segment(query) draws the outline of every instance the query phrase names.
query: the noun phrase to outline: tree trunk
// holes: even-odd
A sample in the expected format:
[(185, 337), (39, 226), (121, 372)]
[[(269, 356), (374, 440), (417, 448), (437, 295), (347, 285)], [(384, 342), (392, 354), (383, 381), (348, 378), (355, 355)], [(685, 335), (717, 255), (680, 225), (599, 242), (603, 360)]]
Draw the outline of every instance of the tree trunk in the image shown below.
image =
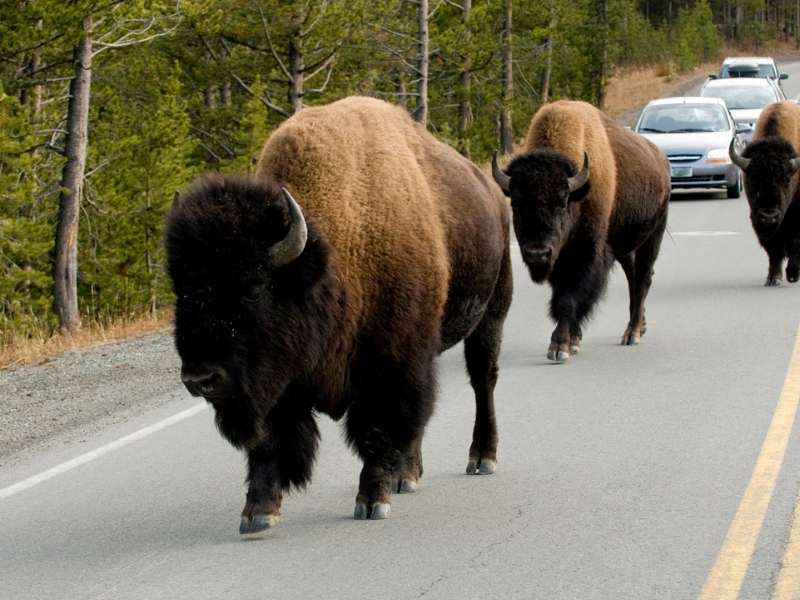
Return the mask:
[(604, 101), (608, 75), (609, 22), (608, 17), (608, 0), (601, 0), (600, 5), (601, 12), (600, 16), (601, 26), (601, 59), (599, 71), (598, 87), (596, 95), (597, 99), (597, 106), (602, 108)]
[(542, 104), (549, 102), (549, 95), (550, 81), (552, 69), (553, 45), (552, 35), (556, 25), (554, 20), (550, 22), (548, 37), (545, 42), (545, 67), (542, 75), (541, 90), (541, 100)]
[(514, 141), (512, 115), (513, 85), (512, 27), (512, 0), (506, 0), (502, 47), (503, 75), (503, 106), (501, 114), (500, 135), (500, 154), (512, 154)]
[(230, 107), (232, 104), (232, 85), (230, 79), (226, 79), (223, 83), (221, 90), (221, 94), (222, 104), (227, 107)]
[(292, 39), (289, 50), (290, 68), (291, 79), (289, 85), (289, 96), (288, 98), (291, 108), (292, 115), (303, 109), (304, 81), (304, 68), (302, 48), (302, 40), (298, 32)]
[(428, 8), (429, 4), (428, 0), (419, 0), (418, 11), (418, 30), (417, 53), (416, 67), (417, 71), (417, 102), (416, 109), (414, 113), (414, 119), (424, 125), (427, 125), (428, 113), (428, 92), (429, 52), (428, 13)]
[(74, 49), (74, 62), (75, 74), (70, 84), (67, 123), (66, 153), (67, 159), (62, 172), (61, 187), (55, 245), (54, 286), (54, 306), (63, 333), (74, 333), (80, 326), (77, 292), (77, 249), (80, 206), (83, 189), (88, 139), (88, 128), (92, 67), (92, 17), (86, 17), (83, 23), (83, 37)]
[[(459, 150), (465, 157), (470, 158), (471, 153), (468, 134), (473, 122), (473, 114), (471, 102), (471, 57), (467, 56), (464, 60), (464, 65), (460, 77), (459, 127)], [(469, 27), (468, 23), (472, 5), (472, 0), (462, 0), (463, 20), (465, 24), (467, 38), (469, 38)]]
[(204, 102), (206, 109), (213, 109), (217, 106), (216, 102), (215, 91), (215, 87), (213, 83), (207, 83), (204, 92)]
[(797, 49), (800, 49), (800, 0), (797, 0), (795, 10), (795, 45)]

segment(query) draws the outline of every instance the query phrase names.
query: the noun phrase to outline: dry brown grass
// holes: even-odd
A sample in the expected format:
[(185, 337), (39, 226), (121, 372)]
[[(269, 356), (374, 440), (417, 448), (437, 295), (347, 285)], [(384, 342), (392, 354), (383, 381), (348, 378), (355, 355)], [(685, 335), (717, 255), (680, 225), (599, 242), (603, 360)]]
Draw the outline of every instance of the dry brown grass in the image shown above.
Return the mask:
[(668, 64), (625, 70), (610, 80), (606, 93), (603, 109), (612, 117), (616, 117), (627, 111), (641, 107), (654, 98), (665, 97), (680, 94), (696, 80), (718, 70), (719, 60), (701, 65), (690, 72), (677, 75), (672, 72), (673, 68)]
[(172, 312), (164, 311), (155, 318), (150, 317), (117, 319), (112, 321), (84, 325), (76, 334), (69, 336), (60, 334), (35, 336), (30, 338), (16, 338), (0, 347), (0, 369), (16, 365), (34, 362), (55, 356), (70, 350), (103, 344), (123, 339), (141, 336), (153, 332), (165, 330), (170, 327), (172, 320)]

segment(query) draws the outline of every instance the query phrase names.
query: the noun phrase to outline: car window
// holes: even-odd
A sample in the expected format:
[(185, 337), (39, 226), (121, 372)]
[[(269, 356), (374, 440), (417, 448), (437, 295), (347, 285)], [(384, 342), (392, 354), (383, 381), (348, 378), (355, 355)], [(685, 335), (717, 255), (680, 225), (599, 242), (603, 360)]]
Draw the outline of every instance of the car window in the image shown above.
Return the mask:
[(720, 72), (720, 78), (752, 77), (771, 78), (777, 78), (778, 75), (775, 68), (772, 64), (766, 63), (757, 65), (758, 71), (749, 68), (745, 65), (722, 65)]
[(716, 105), (677, 104), (675, 105), (657, 105), (646, 108), (641, 118), (637, 131), (644, 133), (680, 133), (730, 131), (730, 125), (723, 107)]
[(701, 92), (701, 96), (706, 97), (714, 97), (724, 99), (729, 109), (729, 110), (758, 109), (778, 100), (776, 92), (769, 87), (760, 87), (744, 86), (740, 87), (732, 86), (707, 86)]

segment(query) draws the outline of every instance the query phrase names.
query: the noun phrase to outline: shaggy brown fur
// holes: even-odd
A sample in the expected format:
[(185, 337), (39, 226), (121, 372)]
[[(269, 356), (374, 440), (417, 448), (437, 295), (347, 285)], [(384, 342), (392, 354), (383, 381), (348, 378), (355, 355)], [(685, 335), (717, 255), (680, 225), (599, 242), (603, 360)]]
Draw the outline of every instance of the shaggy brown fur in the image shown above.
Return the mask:
[(800, 106), (791, 101), (772, 103), (764, 109), (758, 119), (752, 141), (742, 155), (751, 162), (744, 172), (744, 179), (750, 210), (751, 223), (760, 243), (768, 255), (769, 264), (765, 286), (778, 286), (782, 279), (783, 262), (788, 257), (786, 268), (786, 279), (790, 282), (796, 282), (800, 277), (800, 176), (793, 162), (800, 147)]
[[(652, 143), (622, 127), (591, 105), (583, 102), (559, 101), (542, 107), (533, 118), (526, 140), (526, 153), (515, 158), (508, 168), (515, 228), (522, 252), (535, 281), (549, 280), (553, 288), (551, 312), (557, 324), (547, 356), (554, 360), (564, 360), (579, 350), (581, 326), (604, 289), (608, 271), (614, 258), (622, 264), (629, 281), (630, 319), (622, 340), (622, 344), (636, 344), (645, 331), (644, 301), (651, 283), (652, 269), (666, 224), (670, 187), (670, 168), (665, 155)], [(584, 155), (589, 156), (590, 178), (584, 188), (569, 193), (566, 177), (574, 176), (584, 163)]]
[[(364, 460), (355, 516), (380, 518), (388, 514), (390, 484), (402, 491), (413, 491), (422, 472), (420, 445), (425, 424), (432, 411), (434, 390), (433, 361), (437, 353), (464, 339), (467, 366), (476, 397), (477, 415), (467, 471), (490, 473), (494, 469), (497, 442), (493, 398), (502, 325), (511, 299), (508, 207), (499, 190), (471, 162), (437, 140), (399, 108), (375, 99), (354, 97), (297, 113), (273, 133), (261, 153), (255, 182), (213, 181), (189, 192), (174, 206), (169, 229), (170, 269), (179, 297), (176, 336), (186, 370), (209, 360), (192, 353), (198, 348), (212, 356), (211, 338), (201, 333), (208, 324), (182, 316), (180, 294), (187, 272), (203, 268), (210, 295), (237, 303), (235, 286), (220, 284), (238, 264), (185, 264), (203, 260), (182, 251), (187, 236), (180, 233), (184, 207), (217, 194), (234, 197), (225, 211), (237, 214), (235, 205), (254, 191), (248, 186), (263, 186), (264, 201), (280, 210), (277, 216), (252, 216), (272, 244), (272, 229), (287, 217), (276, 184), (287, 187), (300, 205), (308, 225), (308, 246), (294, 263), (268, 274), (263, 311), (251, 325), (237, 324), (235, 329), (258, 332), (252, 341), (235, 340), (228, 352), (216, 351), (221, 368), (234, 371), (231, 387), (261, 372), (265, 381), (286, 380), (278, 397), (258, 393), (241, 401), (230, 430), (220, 427), (229, 439), (248, 448), (250, 485), (241, 528), (246, 534), (270, 526), (277, 517), (284, 488), (307, 482), (317, 440), (312, 410), (338, 418), (347, 413), (347, 437)], [(192, 239), (203, 238), (208, 246), (235, 246), (229, 254), (238, 255), (236, 238), (250, 238), (246, 209), (242, 216), (217, 215), (214, 222), (192, 228)], [(229, 233), (220, 244), (206, 238), (221, 230)], [(300, 296), (286, 305), (287, 289)], [(279, 349), (276, 353), (258, 349), (259, 343)], [(257, 359), (244, 360), (240, 355), (260, 352)], [(242, 258), (243, 270), (254, 259)], [(245, 364), (238, 372), (230, 365)]]

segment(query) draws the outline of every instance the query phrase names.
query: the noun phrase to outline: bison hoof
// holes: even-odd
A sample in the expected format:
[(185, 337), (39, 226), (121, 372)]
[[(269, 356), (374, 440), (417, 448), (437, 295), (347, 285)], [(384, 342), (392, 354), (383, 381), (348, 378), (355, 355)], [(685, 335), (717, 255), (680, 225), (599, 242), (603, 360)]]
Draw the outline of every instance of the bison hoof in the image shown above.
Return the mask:
[(394, 478), (391, 482), (391, 489), (393, 493), (413, 493), (417, 491), (418, 487), (418, 482), (411, 479), (406, 478), (398, 480)]
[(567, 361), (570, 357), (569, 352), (562, 350), (548, 350), (547, 354), (547, 358), (552, 361), (559, 363), (563, 363)]
[(626, 346), (631, 346), (638, 345), (640, 341), (640, 336), (628, 331), (622, 336), (621, 345)]
[(569, 350), (569, 355), (575, 355), (579, 354), (580, 350), (580, 345), (570, 345)]
[(800, 277), (800, 265), (790, 263), (786, 269), (786, 278), (789, 283), (793, 283), (797, 282)]
[(778, 277), (769, 276), (766, 280), (764, 284), (765, 287), (777, 287), (781, 285), (781, 279), (782, 278)]
[(271, 514), (256, 514), (251, 517), (245, 516), (241, 517), (239, 533), (246, 538), (259, 534), (278, 525), (280, 519), (279, 515)]
[(486, 458), (485, 458), (478, 461), (470, 460), (465, 471), (469, 475), (490, 475), (494, 473), (496, 469), (496, 461)]
[(418, 482), (414, 480), (410, 479), (401, 479), (397, 487), (398, 493), (415, 493), (418, 489)]
[(354, 512), (354, 519), (359, 520), (363, 520), (367, 519), (378, 520), (388, 518), (391, 511), (391, 505), (387, 503), (383, 503), (377, 502), (372, 504), (371, 508), (368, 509), (367, 504), (357, 501)]

